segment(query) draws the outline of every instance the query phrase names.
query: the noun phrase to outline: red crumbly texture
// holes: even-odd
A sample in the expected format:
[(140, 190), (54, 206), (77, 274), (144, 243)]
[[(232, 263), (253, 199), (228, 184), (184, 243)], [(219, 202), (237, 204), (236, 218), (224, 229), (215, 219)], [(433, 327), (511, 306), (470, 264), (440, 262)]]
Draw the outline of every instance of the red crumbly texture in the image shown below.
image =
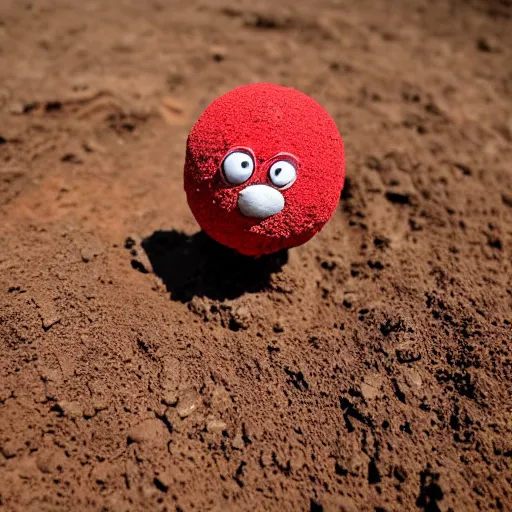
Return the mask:
[[(200, 227), (216, 241), (243, 254), (256, 257), (303, 244), (319, 232), (332, 216), (338, 204), (345, 180), (344, 145), (335, 123), (327, 111), (309, 96), (292, 88), (266, 83), (257, 83), (236, 88), (218, 98), (207, 107), (190, 132), (187, 143), (184, 182), (188, 203)], [(299, 159), (296, 182), (282, 193), (285, 199), (285, 206), (281, 212), (263, 220), (244, 217), (237, 206), (238, 193), (249, 185), (262, 183), (272, 186), (268, 176), (268, 161), (279, 153), (291, 153)], [(251, 148), (256, 158), (254, 173), (248, 181), (238, 186), (226, 186), (221, 177), (220, 165), (227, 152), (235, 147)]]

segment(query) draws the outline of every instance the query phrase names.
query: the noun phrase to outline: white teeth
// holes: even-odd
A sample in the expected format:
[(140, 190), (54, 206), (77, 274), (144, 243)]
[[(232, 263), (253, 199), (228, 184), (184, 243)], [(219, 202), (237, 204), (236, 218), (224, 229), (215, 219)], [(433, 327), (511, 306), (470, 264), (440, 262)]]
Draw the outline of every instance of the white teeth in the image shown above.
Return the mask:
[(241, 212), (244, 216), (264, 219), (280, 212), (283, 208), (285, 204), (283, 195), (277, 190), (269, 186), (260, 184), (248, 186), (239, 193), (238, 206)]

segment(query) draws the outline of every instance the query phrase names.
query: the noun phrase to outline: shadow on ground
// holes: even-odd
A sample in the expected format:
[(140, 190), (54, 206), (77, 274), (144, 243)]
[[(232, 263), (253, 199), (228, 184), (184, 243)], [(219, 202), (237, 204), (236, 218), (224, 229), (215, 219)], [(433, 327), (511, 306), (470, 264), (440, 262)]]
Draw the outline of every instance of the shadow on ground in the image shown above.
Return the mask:
[(288, 260), (288, 250), (256, 259), (244, 256), (215, 242), (202, 231), (192, 236), (176, 231), (157, 231), (142, 241), (141, 245), (150, 260), (154, 273), (161, 278), (174, 301), (187, 302), (196, 296), (205, 296), (212, 299), (221, 300), (236, 298), (247, 292), (256, 292), (268, 288), (271, 275), (280, 271)]

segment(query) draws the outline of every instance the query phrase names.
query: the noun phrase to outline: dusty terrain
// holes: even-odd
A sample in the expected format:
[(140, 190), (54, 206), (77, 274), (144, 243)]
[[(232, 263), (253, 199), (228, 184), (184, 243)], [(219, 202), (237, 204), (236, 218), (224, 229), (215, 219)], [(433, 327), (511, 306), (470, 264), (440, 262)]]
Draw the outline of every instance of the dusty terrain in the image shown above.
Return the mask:
[[(216, 0), (0, 1), (0, 509), (10, 511), (340, 511), (351, 512), (512, 510), (512, 6), (510, 0), (397, 1)], [(236, 85), (265, 80), (295, 87), (316, 98), (335, 118), (346, 144), (348, 179), (338, 211), (324, 230), (307, 245), (256, 262), (234, 255), (202, 235), (187, 206), (182, 181), (186, 135), (207, 103)]]

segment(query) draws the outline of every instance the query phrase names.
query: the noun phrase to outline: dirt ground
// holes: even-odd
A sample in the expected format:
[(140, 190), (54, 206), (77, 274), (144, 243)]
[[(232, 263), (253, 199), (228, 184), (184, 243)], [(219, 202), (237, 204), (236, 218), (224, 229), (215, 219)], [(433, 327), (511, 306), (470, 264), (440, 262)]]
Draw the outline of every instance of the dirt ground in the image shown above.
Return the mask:
[[(0, 509), (10, 511), (270, 511), (351, 512), (512, 510), (512, 4), (510, 0), (314, 0), (242, 0), (136, 1), (0, 0)], [(292, 86), (316, 98), (334, 117), (346, 144), (348, 177), (338, 211), (325, 229), (306, 245), (256, 262), (236, 255), (210, 241), (200, 231), (187, 205), (182, 180), (186, 135), (208, 102), (235, 86), (261, 80)]]

